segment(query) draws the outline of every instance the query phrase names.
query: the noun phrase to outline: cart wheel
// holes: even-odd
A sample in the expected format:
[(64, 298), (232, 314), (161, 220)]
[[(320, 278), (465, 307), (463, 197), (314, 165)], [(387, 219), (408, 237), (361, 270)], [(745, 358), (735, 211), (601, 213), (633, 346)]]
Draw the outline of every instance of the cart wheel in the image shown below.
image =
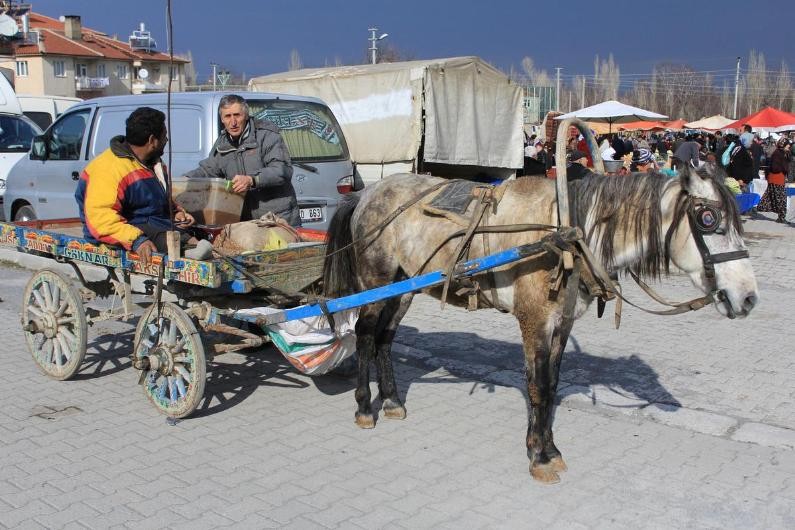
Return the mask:
[(80, 369), (86, 353), (87, 329), (86, 316), (81, 296), (70, 280), (58, 273), (47, 268), (36, 273), (27, 284), (23, 295), (22, 324), (29, 350), (39, 368), (47, 375), (58, 380), (68, 380)]
[(145, 372), (142, 376), (144, 391), (147, 397), (159, 411), (171, 417), (182, 418), (189, 416), (196, 408), (203, 396), (206, 376), (206, 367), (204, 351), (200, 335), (190, 318), (181, 308), (172, 303), (163, 303), (159, 321), (157, 315), (157, 304), (153, 304), (144, 314), (137, 325), (134, 341), (134, 364), (146, 366)]

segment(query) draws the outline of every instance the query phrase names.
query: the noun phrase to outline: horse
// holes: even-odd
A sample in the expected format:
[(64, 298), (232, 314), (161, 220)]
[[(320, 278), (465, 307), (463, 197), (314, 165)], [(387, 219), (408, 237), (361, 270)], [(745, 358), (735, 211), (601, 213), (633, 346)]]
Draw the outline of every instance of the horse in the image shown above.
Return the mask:
[[(669, 274), (671, 263), (688, 275), (697, 289), (710, 294), (715, 308), (727, 318), (746, 317), (758, 301), (757, 285), (742, 236), (742, 229), (734, 197), (723, 184), (720, 174), (686, 168), (675, 179), (658, 173), (635, 173), (620, 177), (595, 174), (569, 184), (568, 195), (575, 221), (592, 256), (611, 274), (636, 274), (642, 279), (657, 279)], [(444, 270), (455, 256), (463, 227), (446, 216), (432, 216), (422, 207), (443, 185), (443, 178), (397, 173), (344, 198), (330, 223), (323, 275), (325, 296), (338, 296), (378, 287), (429, 271)], [(480, 287), (478, 295), (481, 302), (511, 312), (518, 322), (523, 342), (528, 400), (527, 451), (531, 476), (544, 483), (556, 483), (567, 466), (553, 440), (552, 421), (561, 360), (574, 320), (583, 314), (593, 298), (578, 279), (568, 303), (571, 315), (566, 315), (566, 296), (550, 297), (550, 283), (559, 258), (549, 251), (473, 277)], [(404, 419), (407, 412), (396, 391), (390, 348), (399, 324), (409, 308), (413, 292), (361, 307), (356, 327), (358, 360), (355, 423), (362, 428), (375, 427), (369, 383), (371, 361), (376, 363), (380, 396), (385, 418)], [(557, 226), (558, 214), (554, 180), (535, 177), (523, 177), (501, 183), (502, 198), (487, 220), (490, 226), (533, 224)], [(539, 241), (546, 232), (531, 230), (515, 232), (474, 233), (468, 250), (470, 259), (500, 250)], [(467, 297), (450, 294), (446, 302), (466, 305)], [(443, 290), (437, 287), (426, 291), (439, 298)]]

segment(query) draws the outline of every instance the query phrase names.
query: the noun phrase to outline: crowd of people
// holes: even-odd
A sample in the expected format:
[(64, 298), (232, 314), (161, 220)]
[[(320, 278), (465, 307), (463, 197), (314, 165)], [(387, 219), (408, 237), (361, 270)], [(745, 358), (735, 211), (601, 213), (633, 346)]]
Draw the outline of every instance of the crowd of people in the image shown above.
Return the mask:
[[(704, 164), (722, 165), (726, 172), (725, 184), (736, 194), (747, 193), (750, 182), (764, 175), (769, 184), (756, 210), (776, 213), (778, 222), (785, 222), (787, 202), (786, 183), (795, 181), (795, 132), (768, 136), (764, 138), (754, 132), (751, 126), (745, 125), (741, 134), (724, 134), (719, 131), (713, 133), (697, 132), (651, 132), (617, 133), (598, 137), (599, 153), (603, 161), (624, 161), (614, 173), (657, 171), (674, 177), (686, 165), (696, 168)], [(567, 147), (567, 176), (569, 180), (577, 180), (588, 175), (594, 166), (590, 151), (584, 138), (580, 135), (570, 137)], [(525, 157), (537, 165), (542, 164), (547, 171), (554, 166), (555, 142), (543, 142), (534, 136), (528, 136), (526, 140)]]

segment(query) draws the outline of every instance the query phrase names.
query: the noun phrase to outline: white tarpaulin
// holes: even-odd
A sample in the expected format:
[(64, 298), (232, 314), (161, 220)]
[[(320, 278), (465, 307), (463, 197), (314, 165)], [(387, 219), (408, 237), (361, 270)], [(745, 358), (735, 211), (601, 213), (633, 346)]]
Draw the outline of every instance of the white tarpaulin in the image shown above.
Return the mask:
[(734, 122), (735, 120), (730, 119), (720, 115), (716, 115), (692, 122), (686, 123), (685, 127), (691, 129), (717, 130), (721, 129)]
[[(249, 81), (249, 89), (256, 91), (277, 92), (318, 97), (328, 104), (340, 123), (354, 161), (364, 164), (384, 164), (415, 161), (425, 133), (424, 160), (428, 162), (511, 168), (518, 168), (523, 166), (522, 104), (521, 88), (509, 82), (508, 78), (475, 56), (446, 59), (298, 70), (254, 78)], [(423, 105), (425, 109), (425, 123), (423, 132)]]

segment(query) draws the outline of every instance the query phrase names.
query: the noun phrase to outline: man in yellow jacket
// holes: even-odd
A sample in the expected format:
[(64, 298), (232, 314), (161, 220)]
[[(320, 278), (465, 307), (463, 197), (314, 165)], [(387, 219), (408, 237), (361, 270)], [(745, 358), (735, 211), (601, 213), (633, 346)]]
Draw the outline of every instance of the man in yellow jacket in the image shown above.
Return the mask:
[[(149, 262), (152, 252), (166, 252), (166, 231), (187, 228), (194, 223), (193, 217), (173, 202), (174, 222), (170, 219), (169, 198), (166, 191), (165, 170), (161, 157), (168, 141), (164, 113), (152, 108), (142, 107), (132, 112), (126, 121), (125, 136), (117, 136), (112, 139), (109, 147), (87, 165), (82, 173), (75, 195), (78, 204), (86, 238), (98, 242), (121, 246), (138, 253), (144, 263)], [(182, 244), (197, 244), (196, 248), (185, 252), (187, 258), (204, 259), (210, 256), (212, 247), (207, 240), (198, 241), (183, 231)]]

